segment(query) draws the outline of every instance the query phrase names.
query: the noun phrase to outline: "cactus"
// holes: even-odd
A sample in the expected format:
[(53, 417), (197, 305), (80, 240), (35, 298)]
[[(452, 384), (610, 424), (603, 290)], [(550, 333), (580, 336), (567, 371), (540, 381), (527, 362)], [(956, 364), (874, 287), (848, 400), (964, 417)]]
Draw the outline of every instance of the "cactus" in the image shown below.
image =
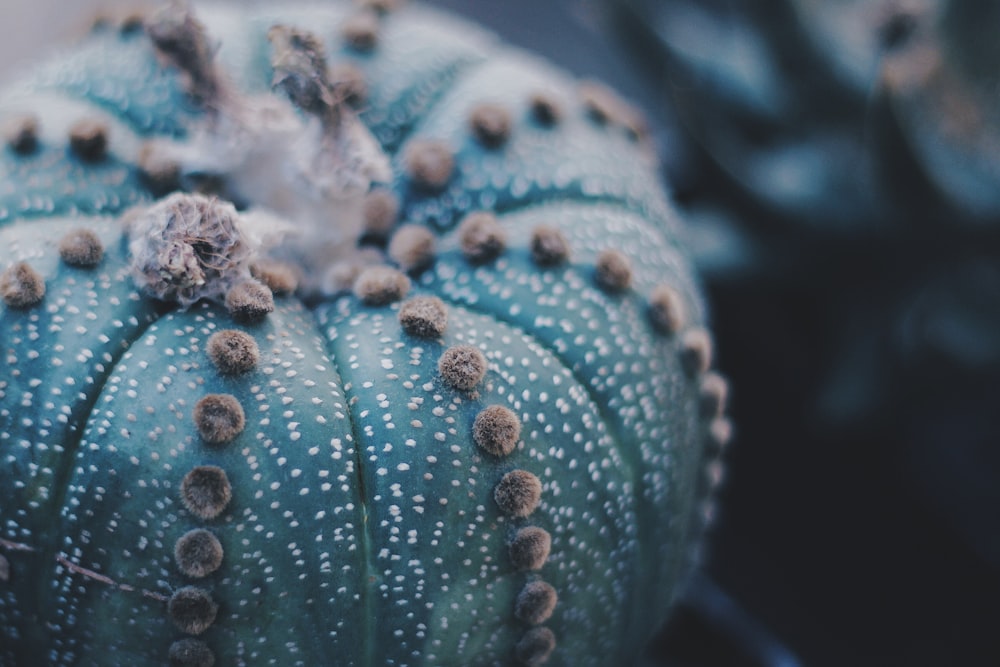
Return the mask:
[(666, 614), (696, 551), (719, 449), (729, 438), (725, 381), (714, 371), (704, 306), (635, 112), (607, 91), (584, 85), (471, 25), (419, 6), (369, 2), (261, 10), (171, 5), (144, 20), (98, 25), (86, 42), (6, 89), (0, 105), (10, 127), (0, 165), (0, 339), (4, 343), (0, 382), (0, 663), (7, 665), (212, 665), (618, 665), (632, 663)]

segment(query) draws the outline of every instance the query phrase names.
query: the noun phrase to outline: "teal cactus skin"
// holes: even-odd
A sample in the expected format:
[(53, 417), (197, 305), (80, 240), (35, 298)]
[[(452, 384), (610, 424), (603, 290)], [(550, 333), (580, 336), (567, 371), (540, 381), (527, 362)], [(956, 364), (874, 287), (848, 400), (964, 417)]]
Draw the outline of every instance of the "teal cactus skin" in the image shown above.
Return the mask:
[[(161, 186), (139, 167), (142, 144), (153, 138), (184, 144), (207, 112), (176, 68), (163, 63), (143, 31), (104, 25), (72, 53), (25, 77), (0, 100), (4, 114), (34, 113), (33, 142), (10, 141), (0, 158), (0, 268), (24, 262), (44, 281), (44, 295), (28, 304), (6, 295), (24, 292), (8, 269), (0, 313), (0, 566), (0, 664), (11, 665), (273, 664), (278, 665), (619, 665), (632, 663), (662, 621), (692, 559), (707, 512), (718, 447), (728, 439), (724, 383), (713, 370), (702, 301), (649, 153), (625, 122), (595, 118), (568, 76), (463, 22), (413, 5), (377, 17), (378, 39), (371, 50), (345, 43), (341, 28), (356, 9), (337, 4), (248, 13), (220, 6), (199, 8), (198, 17), (221, 46), (216, 60), (238, 89), (263, 94), (272, 81), (267, 32), (275, 24), (306, 27), (324, 39), (332, 62), (350, 61), (364, 73), (369, 92), (361, 118), (393, 160), (389, 186), (401, 202), (398, 220), (430, 227), (437, 234), (433, 263), (410, 277), (409, 291), (375, 305), (365, 292), (277, 296), (269, 315), (246, 322), (215, 301), (202, 300), (185, 309), (143, 294), (131, 277), (127, 210), (151, 205)], [(457, 224), (470, 212), (494, 211), (506, 240), (498, 256), (473, 264), (464, 252)], [(424, 139), (452, 146), (455, 168), (442, 188), (419, 187), (406, 163), (407, 148)], [(473, 106), (503, 104), (512, 119), (509, 136), (482, 142), (467, 123)], [(104, 250), (95, 266), (60, 257), (59, 240), (83, 227), (97, 235)], [(465, 386), (438, 362), (455, 345), (478, 348), (486, 367)], [(107, 153), (85, 154), (68, 144), (69, 127), (82, 117), (104, 125)], [(400, 313), (414, 298), (441, 298), (448, 320), (414, 329)], [(478, 418), (488, 407), (514, 439), (489, 454)], [(532, 255), (533, 236), (540, 226), (560, 232), (570, 254)], [(559, 105), (555, 124), (532, 112), (532, 96), (540, 92)], [(609, 249), (627, 259), (627, 271), (600, 279)], [(217, 352), (222, 331), (235, 347), (253, 341), (233, 362)], [(193, 186), (201, 175), (181, 170), (180, 185)]]

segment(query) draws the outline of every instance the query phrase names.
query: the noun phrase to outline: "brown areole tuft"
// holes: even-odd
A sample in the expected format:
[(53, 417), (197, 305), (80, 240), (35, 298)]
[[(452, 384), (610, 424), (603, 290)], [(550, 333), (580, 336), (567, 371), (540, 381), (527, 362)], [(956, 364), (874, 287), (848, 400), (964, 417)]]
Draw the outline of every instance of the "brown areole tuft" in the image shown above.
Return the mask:
[(450, 347), (444, 351), (439, 359), (438, 370), (443, 380), (448, 386), (461, 391), (471, 391), (484, 379), (487, 369), (487, 360), (479, 349), (470, 345), (458, 345)]
[(513, 517), (524, 518), (533, 513), (540, 503), (542, 490), (542, 484), (537, 476), (525, 470), (518, 469), (507, 473), (500, 481), (494, 489), (494, 498), (501, 511)]
[(14, 308), (26, 308), (38, 304), (44, 296), (46, 291), (44, 278), (32, 267), (26, 262), (21, 261), (9, 266), (0, 276), (0, 295), (7, 306)]
[(220, 374), (229, 376), (242, 374), (248, 372), (256, 367), (260, 358), (259, 348), (254, 338), (249, 334), (240, 330), (229, 329), (215, 332), (208, 340), (206, 346), (206, 352)]
[(520, 438), (521, 430), (521, 421), (515, 413), (505, 406), (499, 405), (490, 405), (478, 413), (473, 424), (473, 439), (480, 449), (495, 457), (502, 457), (510, 455), (515, 449)]
[(104, 253), (104, 247), (99, 237), (91, 229), (79, 228), (68, 232), (59, 242), (59, 252), (63, 261), (72, 266), (84, 268), (90, 268), (96, 266), (102, 261)]
[(202, 633), (212, 625), (218, 612), (218, 606), (206, 590), (192, 586), (185, 586), (175, 591), (168, 601), (168, 615), (178, 629), (188, 634), (197, 635)]
[(246, 422), (243, 408), (235, 397), (229, 394), (207, 394), (194, 405), (193, 418), (198, 431), (203, 440), (210, 444), (217, 445), (230, 442), (243, 431)]
[(447, 327), (448, 313), (446, 306), (440, 298), (432, 296), (417, 296), (403, 303), (399, 311), (398, 318), (401, 326), (407, 334), (420, 338), (440, 338), (445, 332)]
[(217, 466), (206, 465), (195, 467), (186, 474), (182, 480), (180, 490), (180, 495), (183, 503), (190, 512), (201, 519), (208, 520), (219, 516), (226, 508), (232, 497), (232, 489), (225, 471)]

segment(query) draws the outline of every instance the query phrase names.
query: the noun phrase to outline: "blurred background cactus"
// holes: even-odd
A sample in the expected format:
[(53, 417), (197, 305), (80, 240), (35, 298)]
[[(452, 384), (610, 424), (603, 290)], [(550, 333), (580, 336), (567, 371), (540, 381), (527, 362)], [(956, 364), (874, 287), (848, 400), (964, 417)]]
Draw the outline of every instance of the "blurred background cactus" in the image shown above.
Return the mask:
[(1000, 533), (996, 529), (1000, 500), (1000, 424), (995, 407), (1000, 396), (1000, 154), (997, 150), (999, 57), (995, 32), (1000, 4), (914, 0), (865, 1), (755, 0), (751, 1), (609, 0), (617, 34), (629, 35), (629, 54), (683, 130), (679, 200), (694, 219), (700, 267), (709, 280), (723, 359), (732, 372), (739, 439), (727, 462), (729, 475), (709, 573), (808, 665), (993, 665), (1000, 654), (992, 629), (1000, 619)]

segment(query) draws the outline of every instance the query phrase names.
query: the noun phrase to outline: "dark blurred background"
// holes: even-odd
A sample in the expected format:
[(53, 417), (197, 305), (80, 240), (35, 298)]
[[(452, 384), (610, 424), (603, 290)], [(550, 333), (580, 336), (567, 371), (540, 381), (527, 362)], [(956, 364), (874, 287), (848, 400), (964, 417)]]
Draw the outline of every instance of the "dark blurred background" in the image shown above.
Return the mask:
[[(736, 436), (725, 456), (727, 472), (702, 569), (649, 654), (648, 667), (1000, 666), (1000, 249), (1000, 39), (1000, 1), (913, 0), (434, 0), (430, 3), (470, 17), (581, 76), (603, 80), (646, 111), (663, 164), (665, 182), (690, 223), (690, 241), (709, 296), (721, 370), (730, 378)], [(0, 76), (87, 27), (94, 7), (131, 7), (132, 0), (78, 2), (9, 0), (0, 7)]]

